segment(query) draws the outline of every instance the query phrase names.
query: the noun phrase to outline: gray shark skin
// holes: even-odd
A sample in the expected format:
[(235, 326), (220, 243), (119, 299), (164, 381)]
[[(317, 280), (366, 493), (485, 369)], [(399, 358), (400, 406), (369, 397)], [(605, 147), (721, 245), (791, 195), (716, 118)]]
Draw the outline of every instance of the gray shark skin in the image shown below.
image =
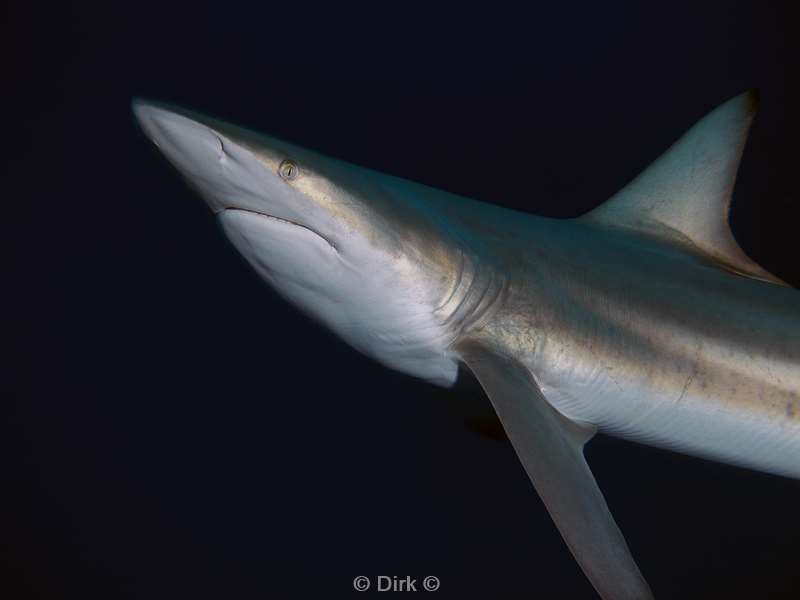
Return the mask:
[(653, 598), (583, 456), (583, 446), (598, 431), (638, 442), (789, 477), (800, 478), (800, 294), (750, 260), (738, 246), (728, 226), (729, 205), (738, 165), (756, 104), (752, 92), (731, 99), (698, 122), (644, 172), (604, 204), (579, 219), (548, 219), (504, 209), (335, 160), (297, 146), (175, 107), (136, 99), (132, 107), (144, 131), (218, 216), (224, 232), (253, 268), (284, 297), (362, 352), (389, 367), (446, 387), (455, 382), (459, 363), (464, 362), (480, 381), (525, 469), (574, 556), (602, 599)]

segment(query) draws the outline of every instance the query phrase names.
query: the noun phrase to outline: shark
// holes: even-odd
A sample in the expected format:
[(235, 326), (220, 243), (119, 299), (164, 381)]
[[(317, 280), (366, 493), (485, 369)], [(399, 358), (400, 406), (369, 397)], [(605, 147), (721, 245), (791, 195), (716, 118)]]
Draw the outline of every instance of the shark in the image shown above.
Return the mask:
[(360, 167), (217, 119), (163, 103), (135, 98), (131, 107), (144, 132), (214, 212), (226, 237), (259, 275), (282, 296), (358, 350), (390, 368), (441, 386), (452, 386), (464, 364), (480, 382), (530, 480), (575, 559), (601, 598), (608, 600), (641, 600), (653, 597), (585, 459), (583, 449), (597, 432), (665, 449), (792, 478), (800, 478), (800, 293), (750, 259), (736, 242), (729, 225), (729, 211), (737, 170), (758, 102), (750, 90), (726, 101), (701, 119), (639, 175), (608, 200), (579, 218), (553, 219), (515, 211)]

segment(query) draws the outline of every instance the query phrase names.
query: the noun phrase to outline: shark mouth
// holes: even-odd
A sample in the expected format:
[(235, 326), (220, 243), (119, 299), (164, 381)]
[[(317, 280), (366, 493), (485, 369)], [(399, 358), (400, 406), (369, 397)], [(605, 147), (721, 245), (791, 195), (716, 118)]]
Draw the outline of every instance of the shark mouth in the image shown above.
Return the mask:
[(317, 231), (312, 228), (292, 220), (261, 212), (250, 209), (234, 207), (224, 207), (219, 213), (231, 211), (237, 211), (251, 214), (290, 226), (300, 228), (310, 232), (318, 237), (328, 244), (332, 249), (338, 252), (338, 249), (333, 242)]

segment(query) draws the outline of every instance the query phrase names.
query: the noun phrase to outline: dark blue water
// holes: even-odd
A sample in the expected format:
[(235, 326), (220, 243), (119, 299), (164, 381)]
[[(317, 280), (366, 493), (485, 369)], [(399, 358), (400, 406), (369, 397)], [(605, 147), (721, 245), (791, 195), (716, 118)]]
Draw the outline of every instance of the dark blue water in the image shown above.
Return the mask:
[[(0, 39), (5, 100), (2, 175), (6, 308), (0, 515), (0, 596), (10, 598), (308, 598), (352, 596), (355, 576), (440, 577), (436, 598), (594, 598), (593, 590), (575, 565), (507, 443), (475, 434), (461, 419), (486, 409), (486, 401), (468, 377), (455, 391), (439, 389), (376, 366), (300, 316), (261, 283), (225, 241), (211, 215), (138, 131), (128, 108), (132, 95), (166, 100), (246, 125), (347, 160), (505, 206), (551, 216), (577, 216), (613, 194), (707, 110), (751, 86), (761, 90), (762, 104), (737, 182), (733, 219), (736, 234), (748, 252), (780, 277), (800, 285), (800, 248), (797, 240), (798, 36), (786, 3), (688, 4), (563, 4), (523, 11), (498, 5), (359, 8), (232, 1), (182, 6), (151, 2), (11, 7)], [(587, 448), (590, 463), (642, 570), (660, 599), (797, 598), (800, 594), (800, 483), (602, 438)]]

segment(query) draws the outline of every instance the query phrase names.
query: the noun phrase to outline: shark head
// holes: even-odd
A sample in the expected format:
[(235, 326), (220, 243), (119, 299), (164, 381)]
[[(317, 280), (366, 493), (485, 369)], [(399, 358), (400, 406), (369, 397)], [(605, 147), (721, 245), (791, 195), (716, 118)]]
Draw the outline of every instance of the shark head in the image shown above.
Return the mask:
[(229, 240), (264, 280), (299, 309), (325, 325), (357, 349), (392, 368), (443, 385), (451, 385), (457, 377), (457, 362), (449, 349), (454, 337), (437, 310), (452, 296), (460, 278), (461, 253), (430, 209), (410, 195), (399, 195), (385, 185), (380, 174), (215, 119), (159, 103), (135, 100), (132, 108), (145, 134), (209, 205)]

